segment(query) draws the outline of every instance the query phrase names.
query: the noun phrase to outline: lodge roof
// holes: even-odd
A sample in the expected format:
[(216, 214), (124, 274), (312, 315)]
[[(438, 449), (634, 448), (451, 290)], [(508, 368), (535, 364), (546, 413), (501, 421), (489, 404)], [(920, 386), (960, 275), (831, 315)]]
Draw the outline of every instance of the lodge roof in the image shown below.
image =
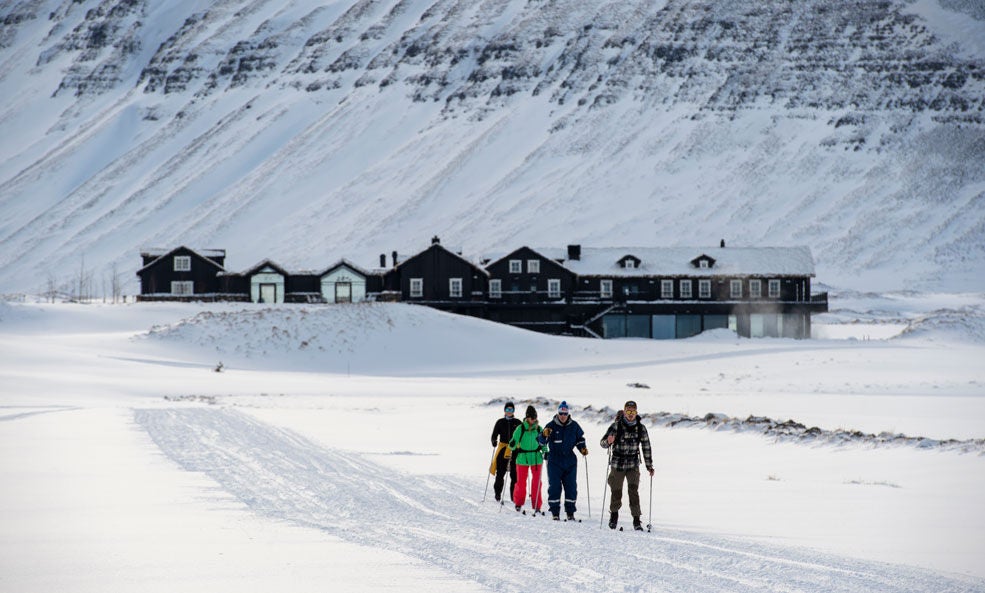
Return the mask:
[(141, 275), (149, 269), (155, 266), (166, 257), (180, 251), (186, 251), (205, 260), (219, 269), (220, 273), (224, 272), (224, 267), (213, 258), (224, 258), (226, 254), (225, 249), (209, 249), (197, 250), (183, 245), (171, 249), (155, 248), (150, 248), (142, 250), (140, 254), (142, 258), (155, 258), (139, 269), (136, 274)]
[[(683, 276), (704, 277), (728, 275), (737, 276), (759, 275), (770, 276), (815, 276), (814, 263), (809, 247), (729, 247), (725, 248), (671, 247), (611, 247), (603, 248), (581, 247), (580, 259), (570, 259), (566, 248), (534, 248), (538, 253), (561, 262), (564, 267), (581, 276)], [(626, 268), (621, 264), (628, 256), (634, 257), (640, 261), (638, 267)], [(696, 264), (703, 256), (709, 258), (714, 264), (707, 268), (701, 268)]]

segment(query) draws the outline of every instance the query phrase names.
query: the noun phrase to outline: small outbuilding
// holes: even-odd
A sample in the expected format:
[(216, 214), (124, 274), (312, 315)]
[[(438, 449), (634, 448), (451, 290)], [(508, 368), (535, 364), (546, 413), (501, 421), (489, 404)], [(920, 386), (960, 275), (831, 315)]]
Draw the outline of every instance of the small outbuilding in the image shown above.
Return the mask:
[(366, 271), (346, 260), (342, 259), (331, 266), (321, 273), (320, 278), (321, 295), (325, 302), (332, 303), (348, 303), (365, 301), (367, 297), (367, 279), (369, 275)]

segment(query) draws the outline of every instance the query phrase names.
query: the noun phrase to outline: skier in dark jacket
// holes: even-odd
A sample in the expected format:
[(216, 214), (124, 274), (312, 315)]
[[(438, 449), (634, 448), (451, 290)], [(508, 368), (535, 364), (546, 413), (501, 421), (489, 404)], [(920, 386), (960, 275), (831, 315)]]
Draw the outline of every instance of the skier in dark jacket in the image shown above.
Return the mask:
[(547, 466), (548, 482), (548, 507), (554, 519), (559, 521), (562, 491), (564, 492), (564, 508), (567, 520), (575, 520), (577, 493), (577, 477), (578, 459), (574, 452), (576, 448), (583, 456), (588, 454), (583, 430), (577, 422), (571, 419), (569, 407), (566, 401), (562, 401), (555, 416), (544, 429), (538, 441), (548, 446)]
[(511, 496), (516, 484), (517, 477), (516, 466), (509, 443), (516, 428), (521, 424), (520, 420), (514, 417), (515, 405), (510, 401), (505, 404), (503, 417), (498, 419), (494, 425), (491, 437), (492, 446), (498, 448), (494, 457), (493, 466), (490, 470), (495, 476), (494, 485), (495, 501), (501, 501), (505, 478), (508, 469), (510, 480), (509, 492)]
[(633, 525), (636, 530), (642, 530), (640, 501), (639, 496), (640, 473), (639, 468), (641, 448), (647, 470), (652, 478), (654, 474), (651, 447), (647, 430), (637, 416), (637, 404), (633, 401), (627, 401), (614, 422), (607, 430), (600, 443), (603, 448), (611, 448), (611, 454), (608, 484), (612, 491), (609, 527), (614, 530), (618, 522), (618, 512), (622, 504), (623, 481), (627, 482), (630, 507), (633, 518)]

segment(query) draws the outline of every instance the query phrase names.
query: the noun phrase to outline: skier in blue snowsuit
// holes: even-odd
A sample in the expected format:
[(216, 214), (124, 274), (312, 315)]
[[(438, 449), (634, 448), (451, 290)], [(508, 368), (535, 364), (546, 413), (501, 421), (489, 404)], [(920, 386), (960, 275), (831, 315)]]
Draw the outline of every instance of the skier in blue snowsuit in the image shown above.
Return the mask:
[(555, 416), (547, 425), (538, 437), (539, 442), (548, 446), (547, 464), (548, 484), (548, 507), (554, 520), (559, 520), (562, 492), (564, 493), (564, 508), (567, 520), (575, 520), (577, 493), (577, 485), (576, 481), (578, 460), (574, 452), (576, 448), (583, 456), (588, 454), (584, 433), (579, 424), (570, 417), (570, 411), (566, 401), (562, 401)]

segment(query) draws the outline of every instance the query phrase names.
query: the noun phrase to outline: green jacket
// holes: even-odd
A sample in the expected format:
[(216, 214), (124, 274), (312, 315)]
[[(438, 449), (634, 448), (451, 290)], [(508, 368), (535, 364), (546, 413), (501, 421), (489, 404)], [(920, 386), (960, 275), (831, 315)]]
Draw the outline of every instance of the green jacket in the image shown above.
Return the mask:
[(517, 465), (528, 466), (533, 466), (542, 464), (544, 459), (544, 454), (547, 450), (547, 446), (540, 444), (537, 440), (538, 435), (543, 431), (538, 422), (531, 426), (524, 420), (515, 430), (510, 441), (510, 445)]

